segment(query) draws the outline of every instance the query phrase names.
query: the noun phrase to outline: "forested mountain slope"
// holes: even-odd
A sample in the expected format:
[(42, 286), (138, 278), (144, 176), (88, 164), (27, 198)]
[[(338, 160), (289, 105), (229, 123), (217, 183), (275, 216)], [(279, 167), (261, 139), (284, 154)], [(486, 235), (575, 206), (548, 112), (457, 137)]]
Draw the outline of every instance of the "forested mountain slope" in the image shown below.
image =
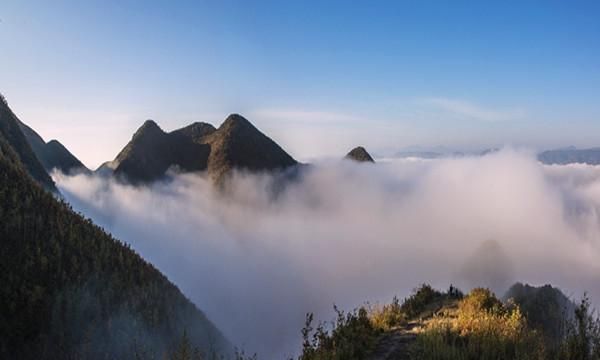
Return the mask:
[[(131, 358), (136, 354), (153, 354), (160, 358), (175, 346), (185, 330), (192, 345), (208, 353), (217, 350), (229, 351), (229, 344), (217, 328), (166, 277), (127, 246), (109, 235), (37, 184), (29, 175), (22, 163), (23, 156), (13, 148), (2, 132), (0, 136), (0, 287), (0, 359), (98, 359)], [(10, 128), (11, 133), (19, 146), (25, 146), (23, 135)], [(0, 109), (5, 120), (7, 107), (1, 104)], [(36, 158), (25, 157), (29, 162)]]

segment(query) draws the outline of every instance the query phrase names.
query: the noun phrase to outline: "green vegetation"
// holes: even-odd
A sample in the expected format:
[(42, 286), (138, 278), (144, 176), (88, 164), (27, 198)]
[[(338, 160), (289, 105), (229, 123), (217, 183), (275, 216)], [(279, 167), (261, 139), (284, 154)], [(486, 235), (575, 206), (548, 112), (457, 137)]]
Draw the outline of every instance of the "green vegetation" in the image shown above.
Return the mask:
[(409, 320), (418, 317), (429, 317), (442, 308), (449, 305), (463, 297), (462, 291), (451, 285), (446, 293), (433, 289), (429, 284), (424, 284), (414, 290), (412, 294), (404, 300), (401, 305), (398, 297), (394, 297), (391, 303), (380, 306), (371, 306), (369, 309), (369, 314), (371, 321), (376, 328), (386, 331), (392, 330), (396, 327), (406, 325)]
[(559, 354), (559, 359), (582, 360), (596, 360), (600, 359), (600, 319), (598, 319), (590, 308), (589, 299), (585, 295), (579, 305), (575, 310), (575, 320), (569, 321), (566, 332), (566, 336), (560, 347)]
[(386, 304), (382, 306), (371, 306), (369, 309), (370, 319), (374, 327), (386, 331), (388, 331), (407, 322), (407, 315), (402, 310), (398, 297), (395, 296), (390, 304)]
[(307, 315), (305, 326), (302, 331), (303, 339), (303, 345), (302, 354), (299, 360), (355, 360), (364, 359), (374, 347), (378, 336), (381, 330), (376, 328), (372, 323), (365, 308), (361, 308), (351, 312), (345, 313), (334, 306), (337, 317), (332, 326), (332, 330), (327, 330), (324, 324), (320, 323), (316, 328), (312, 328), (313, 317), (312, 313)]
[[(452, 286), (445, 293), (423, 284), (401, 303), (396, 296), (388, 305), (364, 307), (347, 314), (336, 309), (337, 317), (327, 331), (321, 323), (315, 330), (311, 325), (313, 320), (312, 315), (308, 315), (306, 325), (302, 332), (304, 340), (301, 360), (326, 359), (395, 359), (444, 360), (517, 359), (600, 360), (600, 322), (591, 309), (586, 296), (577, 307), (564, 304), (565, 297), (560, 290), (549, 287), (534, 288), (517, 284), (508, 293), (516, 296), (504, 302), (499, 299), (488, 289), (478, 288), (465, 295), (459, 290)], [(539, 315), (558, 309), (557, 304), (573, 311), (573, 317), (562, 311), (562, 321), (558, 321), (554, 313), (549, 313), (552, 321), (544, 321)], [(548, 334), (558, 334), (557, 330), (549, 327), (559, 326), (561, 333), (552, 344), (548, 342)], [(521, 303), (528, 312), (522, 312)], [(531, 321), (526, 315), (531, 314)]]
[(2, 248), (0, 261), (0, 358), (29, 359), (89, 359), (130, 358), (135, 346), (161, 358), (177, 345), (182, 330), (186, 328), (190, 343), (208, 353), (229, 348), (228, 343), (207, 318), (165, 277), (126, 245), (107, 234), (89, 220), (73, 212), (71, 208), (33, 181), (13, 147), (0, 132), (0, 240)]
[(463, 295), (461, 291), (451, 285), (446, 293), (443, 293), (434, 289), (428, 284), (422, 284), (419, 288), (415, 289), (412, 295), (405, 299), (401, 306), (400, 310), (405, 314), (407, 318), (414, 318), (418, 316), (430, 316), (433, 312), (437, 310), (447, 302), (450, 301), (462, 298)]
[(526, 321), (520, 310), (517, 306), (506, 306), (500, 301), (487, 289), (475, 289), (458, 303), (458, 309), (432, 318), (425, 326), (424, 331), (418, 335), (415, 347), (415, 358), (424, 359), (545, 359), (545, 354), (542, 342), (536, 332), (528, 329)]

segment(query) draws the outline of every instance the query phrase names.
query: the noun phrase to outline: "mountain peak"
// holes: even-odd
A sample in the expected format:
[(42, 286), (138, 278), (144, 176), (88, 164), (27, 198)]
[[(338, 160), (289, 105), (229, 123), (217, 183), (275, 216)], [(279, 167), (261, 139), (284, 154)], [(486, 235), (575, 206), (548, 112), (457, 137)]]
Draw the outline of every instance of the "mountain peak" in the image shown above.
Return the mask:
[(162, 132), (162, 130), (159, 126), (154, 120), (148, 119), (142, 125), (137, 131), (136, 133), (151, 132), (155, 132), (159, 131)]
[(133, 138), (136, 138), (142, 136), (150, 135), (154, 136), (164, 134), (164, 132), (154, 120), (148, 119), (140, 126), (134, 134)]
[(148, 119), (143, 123), (142, 127), (154, 127), (158, 128), (159, 127), (157, 123), (153, 120), (152, 119)]
[(254, 125), (251, 124), (247, 119), (240, 115), (236, 113), (233, 113), (228, 116), (222, 124), (219, 129), (230, 130), (241, 128), (251, 128), (255, 129)]
[(345, 158), (350, 159), (354, 161), (361, 162), (369, 162), (373, 163), (375, 162), (373, 159), (364, 147), (360, 146), (353, 148), (348, 154), (347, 154)]
[(218, 129), (207, 123), (197, 122), (165, 134), (154, 121), (146, 121), (123, 150), (119, 154), (113, 163), (115, 168), (115, 174), (121, 174), (133, 182), (145, 182), (155, 180), (164, 175), (169, 167), (175, 166), (182, 171), (207, 171), (213, 179), (220, 181), (226, 173), (235, 168), (250, 171), (267, 171), (287, 168), (298, 163), (272, 140), (239, 114), (230, 114)]
[(143, 124), (133, 135), (132, 140), (147, 142), (157, 141), (157, 139), (163, 138), (166, 134), (158, 125), (155, 121), (151, 120), (146, 120)]
[(235, 168), (251, 171), (267, 171), (287, 168), (298, 163), (276, 143), (258, 129), (249, 121), (241, 115), (233, 113), (229, 115), (219, 128), (214, 133), (206, 138), (211, 147), (208, 169), (214, 179), (221, 180), (224, 174)]

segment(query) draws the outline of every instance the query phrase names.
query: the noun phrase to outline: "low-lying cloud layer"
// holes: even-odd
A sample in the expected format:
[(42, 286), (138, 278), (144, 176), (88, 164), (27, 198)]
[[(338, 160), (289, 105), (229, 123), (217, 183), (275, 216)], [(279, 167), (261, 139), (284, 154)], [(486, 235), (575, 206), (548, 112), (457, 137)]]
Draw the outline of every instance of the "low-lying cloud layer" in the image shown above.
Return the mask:
[(214, 190), (208, 180), (199, 175), (175, 175), (172, 181), (138, 188), (98, 177), (82, 175), (72, 176), (54, 175), (59, 188), (74, 208), (89, 216), (118, 238), (128, 243), (169, 277), (238, 345), (269, 359), (290, 353), (299, 347), (301, 329), (306, 312), (315, 312), (318, 319), (331, 319), (333, 302), (348, 310), (367, 301), (389, 301), (393, 295), (406, 296), (418, 283), (427, 282), (444, 289), (452, 282), (466, 290), (473, 286), (488, 286), (500, 293), (515, 280), (536, 284), (553, 283), (577, 298), (587, 289), (597, 304), (600, 299), (600, 166), (543, 166), (529, 153), (504, 150), (487, 156), (427, 161), (398, 160), (367, 165), (345, 161), (319, 164), (309, 168), (301, 178), (276, 195), (269, 191), (272, 180), (269, 176), (236, 175), (231, 192), (226, 196)]

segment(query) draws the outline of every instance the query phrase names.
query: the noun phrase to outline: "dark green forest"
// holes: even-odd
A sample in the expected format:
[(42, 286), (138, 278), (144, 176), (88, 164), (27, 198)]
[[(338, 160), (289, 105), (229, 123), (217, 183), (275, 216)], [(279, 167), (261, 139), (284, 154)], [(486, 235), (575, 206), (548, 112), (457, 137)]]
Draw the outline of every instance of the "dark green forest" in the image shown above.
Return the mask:
[(0, 359), (97, 359), (130, 358), (135, 354), (159, 358), (178, 348), (184, 331), (191, 347), (197, 348), (206, 355), (222, 351), (229, 354), (230, 348), (228, 342), (215, 326), (163, 275), (126, 245), (110, 236), (90, 220), (76, 213), (65, 203), (48, 190), (48, 182), (42, 177), (44, 188), (29, 175), (29, 168), (23, 165), (23, 154), (33, 154), (25, 142), (19, 154), (5, 136), (5, 131), (18, 140), (23, 138), (5, 112), (0, 115), (0, 253)]

